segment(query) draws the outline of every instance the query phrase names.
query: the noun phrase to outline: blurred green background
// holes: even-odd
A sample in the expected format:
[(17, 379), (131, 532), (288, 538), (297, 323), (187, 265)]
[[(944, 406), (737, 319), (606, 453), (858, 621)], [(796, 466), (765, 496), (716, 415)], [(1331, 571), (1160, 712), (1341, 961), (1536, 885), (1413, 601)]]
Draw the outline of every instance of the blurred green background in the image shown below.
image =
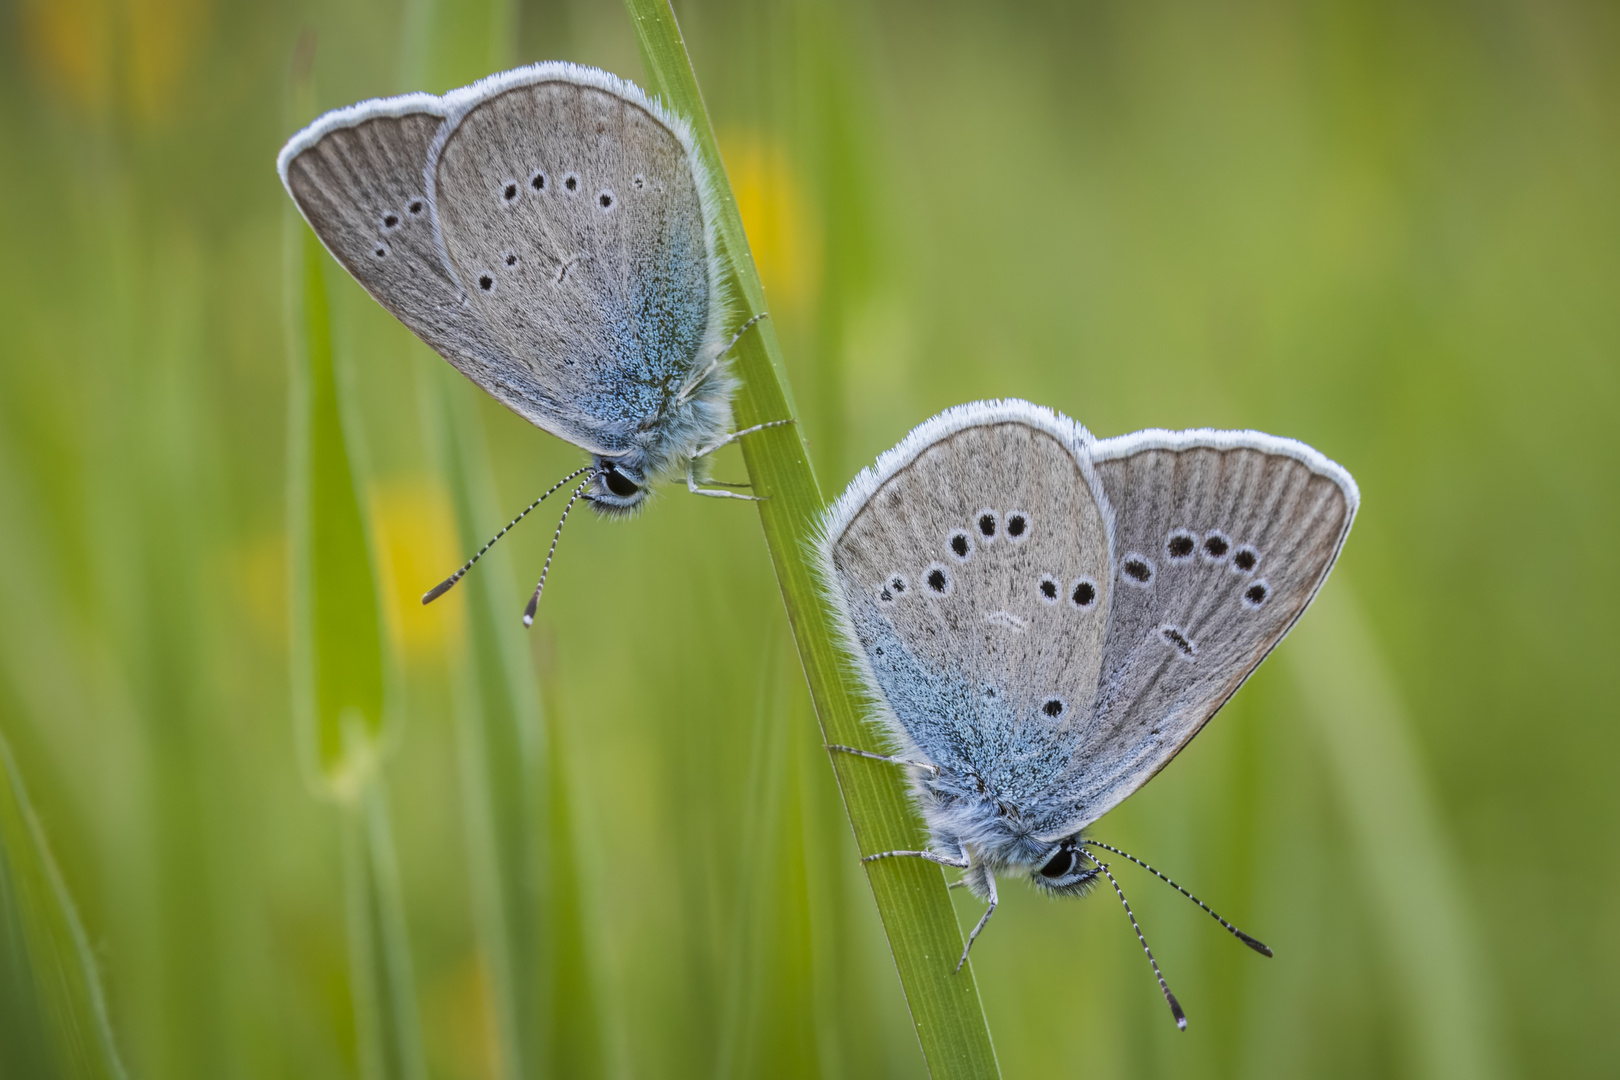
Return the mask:
[[(677, 6), (751, 236), (826, 494), (930, 413), (972, 397), (1018, 395), (1062, 409), (1104, 436), (1148, 426), (1252, 427), (1307, 440), (1355, 473), (1364, 507), (1335, 576), (1298, 630), (1187, 753), (1094, 831), (1163, 868), (1278, 953), (1261, 961), (1173, 893), (1126, 867), (1122, 879), (1192, 1024), (1178, 1035), (1114, 898), (1051, 903), (1014, 884), (973, 955), (1005, 1076), (1613, 1076), (1620, 1072), (1620, 808), (1615, 539), (1620, 535), (1620, 15), (1611, 3), (1027, 3), (690, 0)], [(112, 1037), (132, 1077), (343, 1077), (359, 1073), (339, 813), (301, 772), (289, 685), (287, 288), (299, 241), (273, 157), (311, 111), (413, 89), (441, 91), (521, 61), (570, 58), (641, 79), (630, 20), (613, 1), (225, 3), (210, 0), (8, 0), (0, 33), (0, 566), (0, 734), (9, 748), (0, 833), (12, 899), (48, 845), (103, 983)], [(532, 633), (517, 618), (551, 536), (547, 509), (478, 569), (499, 601), (492, 642), (465, 586), (425, 611), (414, 599), (466, 555), (442, 445), (446, 414), (483, 485), (478, 529), (491, 532), (582, 457), (503, 411), (441, 365), (327, 259), (338, 384), (388, 625), (392, 736), (385, 776), (427, 1076), (452, 1080), (518, 1075), (501, 1044), (497, 971), (515, 964), (546, 987), (526, 1076), (913, 1076), (923, 1064), (808, 705), (753, 510), (671, 492), (632, 525), (575, 517)], [(492, 958), (479, 946), (467, 716), (478, 664), (494, 650), (516, 671), (525, 807), (495, 821), (545, 865), (539, 960)], [(45, 1031), (39, 927), (0, 902), (0, 1076), (75, 1075)], [(313, 102), (291, 89), (299, 36), (313, 52)]]

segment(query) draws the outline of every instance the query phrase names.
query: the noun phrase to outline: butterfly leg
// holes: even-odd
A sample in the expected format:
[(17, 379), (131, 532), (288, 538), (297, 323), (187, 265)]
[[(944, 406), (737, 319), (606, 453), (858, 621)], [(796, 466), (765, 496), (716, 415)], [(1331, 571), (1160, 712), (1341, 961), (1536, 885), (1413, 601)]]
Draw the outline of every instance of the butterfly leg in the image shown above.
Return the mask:
[(746, 321), (736, 332), (733, 337), (714, 359), (700, 372), (690, 378), (677, 395), (675, 401), (676, 406), (683, 404), (721, 364), (730, 351), (745, 333), (761, 320), (769, 317), (769, 312), (762, 312)]
[(826, 748), (830, 751), (835, 751), (874, 760), (921, 769), (930, 772), (937, 777), (940, 773), (940, 767), (931, 763), (912, 760), (895, 756), (883, 755), (837, 744), (828, 744)]
[(959, 972), (966, 961), (970, 950), (974, 941), (987, 924), (996, 909), (998, 902), (998, 897), (994, 874), (986, 872), (985, 877), (989, 891), (988, 908), (970, 933), (962, 955), (954, 971)]
[(687, 482), (689, 491), (694, 494), (716, 497), (734, 498), (749, 501), (763, 501), (763, 497), (739, 494), (732, 492), (700, 487), (695, 470), (697, 461), (743, 436), (769, 428), (796, 423), (795, 417), (787, 419), (765, 422), (732, 433), (722, 440), (696, 452), (689, 463), (687, 473)]
[(687, 484), (689, 492), (698, 495), (737, 499), (748, 501), (763, 501), (762, 497), (742, 494), (731, 491), (700, 487), (696, 477), (694, 463), (689, 464), (687, 472)]
[(702, 458), (735, 441), (744, 436), (767, 429), (796, 423), (796, 418), (791, 417), (760, 423), (731, 433), (721, 440), (697, 451), (691, 456), (694, 460)]
[(952, 857), (929, 851), (917, 850), (898, 850), (870, 854), (862, 857), (862, 863), (896, 857), (913, 857), (922, 858), (942, 865), (960, 869), (968, 869), (972, 863), (965, 857)]

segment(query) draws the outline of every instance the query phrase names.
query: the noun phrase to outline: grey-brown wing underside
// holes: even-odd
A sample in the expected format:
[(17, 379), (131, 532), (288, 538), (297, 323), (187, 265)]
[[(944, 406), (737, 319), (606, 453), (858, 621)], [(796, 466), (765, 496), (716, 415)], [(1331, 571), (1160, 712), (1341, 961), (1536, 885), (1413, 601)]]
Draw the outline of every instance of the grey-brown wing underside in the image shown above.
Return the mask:
[(910, 742), (934, 762), (982, 779), (993, 791), (1024, 803), (1034, 798), (1062, 764), (1095, 695), (1111, 593), (1107, 514), (1077, 453), (1053, 434), (1014, 420), (961, 428), (938, 439), (881, 483), (831, 546), (831, 563), (875, 677)]
[(1304, 445), (1251, 432), (1143, 432), (1095, 444), (1093, 464), (1115, 515), (1115, 590), (1097, 705), (1066, 786), (1076, 809), (1076, 826), (1094, 820), (1146, 782), (1185, 746), (1290, 629), (1321, 587), (1346, 537), (1359, 498), (1348, 474)]
[[(284, 163), (284, 182), (302, 214), (330, 252), (374, 298), (443, 357), (514, 410), (534, 422), (556, 406), (492, 336), (469, 305), (437, 249), (424, 173), (431, 145), (445, 118), (436, 110), (426, 109), (395, 114), (385, 110), (336, 124), (290, 155)], [(577, 442), (570, 431), (556, 432)]]
[(594, 86), (547, 80), (506, 89), (471, 107), (448, 132), (433, 164), (435, 206), (444, 249), (471, 306), (552, 400), (569, 403), (564, 421), (589, 432), (595, 443), (621, 449), (661, 410), (692, 374), (711, 323), (710, 254), (700, 187), (690, 157), (675, 134), (641, 105)]

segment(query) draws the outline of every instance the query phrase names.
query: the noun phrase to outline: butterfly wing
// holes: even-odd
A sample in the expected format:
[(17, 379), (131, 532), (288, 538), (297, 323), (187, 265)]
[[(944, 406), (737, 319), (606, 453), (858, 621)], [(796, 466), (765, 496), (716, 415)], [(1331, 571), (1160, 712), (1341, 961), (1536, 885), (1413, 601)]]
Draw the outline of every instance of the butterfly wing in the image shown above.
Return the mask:
[(1071, 829), (1095, 820), (1151, 778), (1202, 728), (1292, 627), (1321, 587), (1347, 535), (1360, 496), (1346, 471), (1305, 445), (1255, 432), (1149, 431), (1095, 443), (1093, 465), (1115, 515), (1115, 587), (1096, 708), (1081, 742), (1064, 795), (1077, 809)]
[(278, 162), (283, 182), (308, 223), (334, 257), (383, 306), (458, 369), (531, 420), (534, 405), (547, 403), (542, 387), (504, 383), (501, 375), (519, 368), (467, 303), (440, 253), (433, 231), (432, 212), (424, 172), (435, 137), (445, 122), (446, 107), (441, 99), (421, 94), (366, 103), (326, 115), (288, 142)]
[(603, 73), (567, 65), (543, 65), (486, 80), (464, 92), (435, 149), (430, 169), (437, 225), (449, 266), (474, 311), (516, 366), (497, 373), (489, 389), (504, 400), (540, 395), (548, 404), (534, 422), (614, 452), (622, 450), (663, 411), (697, 367), (717, 355), (721, 315), (707, 187), (686, 129), (630, 85)]
[(1089, 435), (1070, 420), (1023, 402), (986, 402), (958, 407), (927, 422), (860, 476), (830, 512), (821, 549), (824, 574), (849, 617), (848, 636), (875, 697), (890, 704), (901, 745), (960, 775), (980, 778), (999, 796), (1026, 802), (1052, 781), (1049, 769), (1063, 764), (1096, 692), (1111, 592), (1108, 511), (1084, 454)]

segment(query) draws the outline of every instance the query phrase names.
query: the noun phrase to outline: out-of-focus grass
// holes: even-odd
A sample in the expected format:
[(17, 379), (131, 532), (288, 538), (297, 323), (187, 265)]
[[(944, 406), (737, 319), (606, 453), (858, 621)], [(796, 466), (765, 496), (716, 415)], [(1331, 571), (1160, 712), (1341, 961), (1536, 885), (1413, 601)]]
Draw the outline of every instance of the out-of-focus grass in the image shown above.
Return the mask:
[(103, 991), (91, 946), (19, 775), (9, 746), (0, 734), (0, 959), (0, 1044), (4, 1044), (8, 1073), (20, 1076), (68, 1076), (99, 1080), (121, 1080), (126, 1076), (109, 1025)]
[[(289, 527), (293, 721), (312, 791), (336, 802), (341, 818), (350, 979), (358, 1066), (363, 1080), (426, 1080), (413, 967), (383, 771), (397, 731), (391, 729), (383, 622), (374, 571), (373, 544), (356, 478), (354, 412), (334, 361), (324, 253), (316, 236), (288, 213), (290, 388), (288, 515)], [(307, 37), (294, 93), (308, 114)]]
[[(804, 235), (797, 306), (764, 281), (817, 470), (829, 492), (929, 412), (975, 396), (1016, 393), (1063, 409), (1103, 435), (1154, 425), (1253, 426), (1309, 440), (1356, 472), (1365, 507), (1323, 604), (1176, 763), (1100, 825), (1099, 835), (1152, 860), (1278, 951), (1260, 962), (1151, 879), (1121, 878), (1192, 1022), (1178, 1037), (1113, 900), (1049, 904), (1012, 886), (973, 963), (1006, 1075), (1423, 1076), (1457, 1039), (1502, 1075), (1608, 1076), (1620, 1069), (1613, 987), (1617, 729), (1607, 673), (1616, 650), (1617, 449), (1620, 246), (1617, 25), (1604, 4), (1022, 5), (693, 2), (679, 16), (729, 163), (792, 176)], [(643, 78), (630, 23), (617, 3), (227, 5), (19, 1), (0, 12), (0, 193), (0, 559), (0, 720), (100, 966), (117, 1044), (134, 1076), (350, 1077), (355, 1063), (339, 830), (304, 787), (289, 726), (280, 190), (271, 163), (287, 131), (281, 92), (298, 32), (315, 29), (320, 108), (407, 89), (444, 90), (506, 63), (561, 56)], [(601, 1071), (618, 1076), (744, 1075), (778, 1046), (812, 1046), (823, 1074), (919, 1076), (921, 1059), (791, 653), (774, 578), (752, 510), (672, 493), (628, 525), (574, 518), (523, 660), (540, 671), (545, 767), (567, 799), (547, 828), (573, 842), (582, 960), (558, 970), (558, 1019), (593, 978)], [(430, 1075), (488, 1078), (498, 1061), (491, 974), (479, 958), (456, 712), (472, 613), (453, 592), (439, 628), (401, 651), (401, 732), (388, 780)], [(420, 418), (439, 395), (478, 420), (487, 449), (492, 507), (471, 509), (479, 540), (580, 459), (455, 379), (417, 379), (423, 349), (329, 264), (336, 357), (351, 368), (374, 505), (458, 505)], [(513, 534), (494, 612), (515, 621), (551, 530)], [(1432, 843), (1450, 868), (1391, 915), (1391, 881)], [(380, 537), (395, 568), (436, 562), (432, 532), (391, 525)], [(379, 589), (417, 596), (464, 556), (459, 515), (449, 565)], [(409, 83), (400, 69), (411, 41), (432, 48)], [(1393, 729), (1402, 765), (1371, 754)]]

